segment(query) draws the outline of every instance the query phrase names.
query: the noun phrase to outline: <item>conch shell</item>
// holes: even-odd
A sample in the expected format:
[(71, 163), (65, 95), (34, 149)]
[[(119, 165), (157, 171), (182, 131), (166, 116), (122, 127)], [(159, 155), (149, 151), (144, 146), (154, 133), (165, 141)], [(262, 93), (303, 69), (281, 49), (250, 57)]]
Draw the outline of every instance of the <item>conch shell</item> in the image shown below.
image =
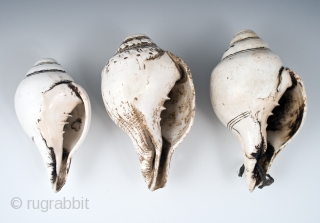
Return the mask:
[(229, 48), (224, 54), (221, 61), (215, 68), (212, 73), (211, 80), (211, 99), (214, 110), (220, 121), (236, 135), (241, 145), (244, 156), (244, 165), (240, 168), (239, 176), (246, 172), (246, 180), (249, 190), (253, 191), (256, 186), (260, 188), (272, 184), (274, 180), (268, 173), (272, 162), (279, 153), (291, 140), (305, 121), (307, 109), (306, 95), (303, 83), (299, 76), (293, 71), (288, 68), (283, 67), (282, 63), (279, 57), (270, 50), (268, 45), (251, 30), (244, 30), (237, 33), (231, 42)]
[(195, 112), (195, 95), (193, 83), (190, 71), (186, 64), (178, 57), (168, 51), (164, 51), (157, 46), (150, 38), (144, 35), (133, 35), (126, 38), (121, 45), (114, 56), (108, 62), (102, 72), (102, 95), (107, 112), (113, 121), (129, 135), (133, 143), (139, 158), (141, 165), (141, 171), (150, 190), (155, 190), (164, 187), (167, 180), (170, 160), (174, 150), (181, 142), (189, 131), (193, 123)]
[(41, 154), (51, 181), (52, 189), (56, 192), (60, 191), (66, 181), (73, 155), (84, 139), (88, 131), (91, 117), (91, 110), (89, 98), (84, 89), (80, 86), (76, 84), (73, 80), (55, 60), (51, 59), (41, 59), (29, 71), (18, 87), (15, 96), (15, 107), (17, 116), (23, 128), (28, 135), (35, 143)]

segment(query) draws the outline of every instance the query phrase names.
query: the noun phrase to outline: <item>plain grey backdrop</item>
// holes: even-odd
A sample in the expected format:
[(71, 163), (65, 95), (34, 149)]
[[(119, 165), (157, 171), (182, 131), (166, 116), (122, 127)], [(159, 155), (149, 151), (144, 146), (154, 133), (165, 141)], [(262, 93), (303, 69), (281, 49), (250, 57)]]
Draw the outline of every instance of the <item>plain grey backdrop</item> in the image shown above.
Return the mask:
[[(260, 1), (169, 1), (165, 0), (113, 1), (0, 1), (0, 152), (1, 183), (0, 190), (0, 222), (320, 222), (320, 187), (319, 111), (320, 82), (319, 73), (320, 1), (281, 1), (276, 0)], [(211, 106), (209, 90), (209, 81), (212, 69), (217, 65), (235, 33), (243, 29), (252, 29), (269, 44), (273, 52), (279, 55), (284, 65), (297, 72), (305, 84), (308, 100), (307, 120), (299, 133), (275, 160), (270, 172), (275, 179), (275, 184), (262, 190), (256, 189), (252, 194), (248, 190), (244, 178), (238, 178), (237, 172), (242, 163), (242, 155), (240, 145), (232, 133), (219, 122)], [(194, 125), (188, 135), (173, 155), (168, 182), (165, 188), (152, 192), (147, 189), (140, 171), (138, 158), (129, 137), (111, 121), (104, 107), (101, 94), (101, 70), (127, 35), (144, 32), (164, 50), (168, 50), (182, 58), (192, 70), (196, 93), (196, 113)], [(37, 60), (48, 57), (56, 59), (75, 80), (86, 89), (92, 104), (92, 122), (87, 138), (74, 156), (67, 183), (59, 193), (53, 193), (44, 165), (37, 148), (20, 126), (14, 110), (14, 94), (19, 83)], [(78, 210), (36, 209), (26, 207), (28, 200), (38, 201), (72, 199), (89, 200), (87, 209)], [(23, 203), (20, 209), (11, 208), (11, 200), (18, 196)]]

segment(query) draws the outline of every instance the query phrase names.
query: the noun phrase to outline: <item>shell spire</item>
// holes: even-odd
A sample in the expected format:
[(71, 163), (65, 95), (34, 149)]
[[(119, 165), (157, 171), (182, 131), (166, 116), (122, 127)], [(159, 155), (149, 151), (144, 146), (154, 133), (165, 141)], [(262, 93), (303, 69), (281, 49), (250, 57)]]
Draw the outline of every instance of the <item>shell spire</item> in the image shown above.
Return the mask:
[(242, 30), (236, 34), (230, 43), (230, 47), (227, 50), (223, 55), (222, 60), (223, 60), (236, 55), (244, 52), (248, 52), (256, 50), (270, 50), (270, 49), (267, 43), (260, 38), (256, 33), (251, 30)]

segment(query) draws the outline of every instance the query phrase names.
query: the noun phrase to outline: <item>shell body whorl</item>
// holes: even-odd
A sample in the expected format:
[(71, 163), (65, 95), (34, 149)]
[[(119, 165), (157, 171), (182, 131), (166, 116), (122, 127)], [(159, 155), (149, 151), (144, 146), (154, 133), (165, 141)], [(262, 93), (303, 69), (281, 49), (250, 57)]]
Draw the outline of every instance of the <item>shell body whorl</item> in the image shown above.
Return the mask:
[(34, 141), (40, 152), (51, 180), (53, 191), (58, 192), (62, 188), (66, 181), (73, 155), (84, 139), (89, 128), (91, 116), (90, 100), (84, 89), (80, 86), (76, 84), (73, 80), (55, 60), (51, 59), (41, 59), (29, 71), (16, 90), (15, 99), (15, 108), (17, 116), (21, 125), (29, 137)]
[(129, 36), (125, 39), (114, 56), (108, 62), (102, 72), (102, 94), (107, 111), (113, 121), (127, 133), (130, 137), (138, 154), (141, 167), (141, 171), (150, 190), (155, 190), (165, 186), (168, 173), (170, 160), (173, 152), (189, 131), (192, 125), (195, 111), (195, 97), (193, 84), (191, 74), (189, 69), (181, 59), (171, 53), (161, 49), (148, 37), (142, 34)]
[(237, 33), (231, 42), (229, 48), (224, 54), (221, 61), (215, 68), (212, 73), (211, 80), (211, 99), (214, 110), (221, 122), (235, 134), (241, 145), (244, 156), (244, 166), (241, 172), (245, 171), (247, 184), (251, 192), (257, 185), (260, 188), (271, 184), (273, 180), (268, 173), (270, 167), (272, 162), (276, 156), (292, 138), (298, 131), (305, 119), (305, 115), (307, 110), (305, 91), (301, 80), (298, 75), (288, 68), (284, 68), (279, 57), (271, 51), (268, 45), (251, 30), (244, 30)]

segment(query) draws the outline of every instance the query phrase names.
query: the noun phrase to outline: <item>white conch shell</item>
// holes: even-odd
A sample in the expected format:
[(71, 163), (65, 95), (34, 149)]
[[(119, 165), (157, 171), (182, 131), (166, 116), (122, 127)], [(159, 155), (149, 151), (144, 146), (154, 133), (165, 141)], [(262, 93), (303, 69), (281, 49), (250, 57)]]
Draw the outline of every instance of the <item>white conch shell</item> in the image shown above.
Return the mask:
[(113, 57), (108, 62), (102, 72), (102, 93), (107, 112), (115, 123), (125, 131), (130, 137), (138, 154), (141, 165), (141, 170), (149, 189), (152, 191), (165, 186), (168, 173), (170, 160), (174, 150), (178, 146), (189, 131), (193, 123), (195, 111), (195, 95), (194, 88), (190, 71), (186, 64), (178, 57), (167, 51), (162, 50), (148, 37), (144, 35), (133, 35), (126, 38)]
[(17, 116), (23, 128), (30, 138), (34, 141), (40, 152), (50, 176), (53, 190), (57, 192), (62, 188), (66, 181), (73, 155), (84, 139), (88, 131), (91, 117), (91, 108), (89, 98), (84, 89), (80, 86), (73, 82), (73, 80), (55, 60), (51, 59), (41, 59), (29, 71), (18, 87), (15, 96), (15, 107)]
[(283, 67), (280, 58), (271, 51), (266, 43), (261, 39), (252, 30), (244, 30), (237, 33), (231, 42), (230, 47), (224, 54), (221, 61), (215, 68), (212, 73), (211, 80), (211, 99), (214, 110), (220, 121), (234, 133), (240, 142), (244, 156), (244, 165), (240, 169), (239, 177), (246, 171), (246, 180), (249, 190), (253, 191), (256, 186), (262, 188), (271, 184), (274, 180), (268, 173), (271, 164), (277, 155), (286, 145), (298, 131), (305, 119), (307, 110), (306, 96), (303, 84), (299, 76), (291, 70)]

